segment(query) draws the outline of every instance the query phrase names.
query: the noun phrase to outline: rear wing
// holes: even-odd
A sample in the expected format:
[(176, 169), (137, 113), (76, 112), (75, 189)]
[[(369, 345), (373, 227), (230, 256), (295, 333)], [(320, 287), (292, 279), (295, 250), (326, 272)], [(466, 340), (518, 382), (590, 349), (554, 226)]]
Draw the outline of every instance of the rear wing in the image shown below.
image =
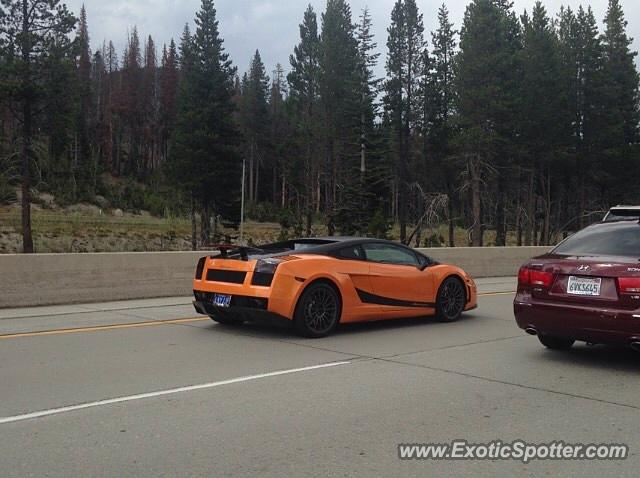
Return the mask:
[(210, 256), (211, 258), (222, 259), (226, 259), (233, 255), (239, 255), (241, 260), (248, 261), (248, 257), (250, 252), (260, 252), (261, 250), (253, 247), (245, 246), (241, 246), (229, 244), (217, 244), (206, 246), (205, 250), (210, 250), (219, 251), (219, 254), (214, 256)]

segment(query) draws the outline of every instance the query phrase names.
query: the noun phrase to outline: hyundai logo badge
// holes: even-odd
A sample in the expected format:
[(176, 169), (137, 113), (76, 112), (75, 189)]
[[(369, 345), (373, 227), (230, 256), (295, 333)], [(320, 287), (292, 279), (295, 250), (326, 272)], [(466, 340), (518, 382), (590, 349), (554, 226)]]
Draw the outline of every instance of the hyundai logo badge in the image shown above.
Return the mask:
[(580, 272), (587, 272), (592, 268), (588, 265), (582, 265), (577, 268), (577, 270)]

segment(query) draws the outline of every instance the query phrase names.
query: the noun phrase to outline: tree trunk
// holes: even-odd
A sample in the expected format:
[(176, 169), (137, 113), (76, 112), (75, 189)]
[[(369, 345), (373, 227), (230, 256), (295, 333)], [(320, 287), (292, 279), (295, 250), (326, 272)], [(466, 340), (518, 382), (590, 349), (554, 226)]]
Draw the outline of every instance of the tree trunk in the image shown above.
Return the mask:
[(204, 245), (208, 245), (210, 242), (210, 214), (209, 201), (204, 198), (201, 211), (201, 243)]
[(472, 231), (472, 247), (482, 247), (482, 237), (483, 233), (481, 212), (481, 180), (478, 162), (478, 158), (473, 154), (470, 159), (470, 167), (469, 167), (471, 179), (472, 211), (473, 222)]
[(32, 128), (32, 117), (30, 100), (25, 100), (23, 110), (23, 137), (22, 160), (21, 164), (22, 182), (21, 186), (22, 196), (21, 206), (23, 245), (23, 253), (34, 253), (34, 248), (32, 235), (31, 216), (31, 197), (30, 190), (31, 186), (30, 167), (31, 144)]
[(259, 180), (260, 164), (259, 159), (256, 159), (255, 164), (256, 171), (255, 172), (255, 190), (253, 196), (253, 201), (257, 203), (258, 201)]
[(535, 203), (534, 174), (533, 169), (529, 174), (529, 178), (527, 194), (527, 209), (528, 221), (527, 226), (525, 232), (525, 244), (529, 246), (533, 245), (533, 242), (535, 235), (534, 231), (536, 226), (535, 223), (535, 216), (536, 212)]
[[(366, 118), (364, 112), (361, 115), (361, 140), (360, 163), (360, 168), (361, 180), (364, 184), (364, 180), (366, 173), (366, 130), (365, 132), (366, 124)], [(363, 104), (366, 100), (366, 96), (364, 92), (362, 94), (362, 98)]]
[(449, 243), (449, 247), (453, 248), (456, 247), (455, 242), (455, 233), (454, 214), (453, 201), (450, 196), (448, 204), (448, 229)]
[(191, 205), (190, 209), (191, 223), (191, 238), (192, 250), (195, 251), (197, 250), (197, 227), (195, 209), (195, 197), (193, 191), (191, 194)]
[(495, 246), (502, 247), (506, 246), (506, 237), (507, 233), (506, 228), (505, 208), (506, 202), (506, 195), (504, 192), (504, 185), (502, 179), (498, 183), (499, 187), (497, 207), (496, 214), (496, 239)]
[(32, 138), (32, 101), (30, 93), (31, 86), (30, 69), (30, 60), (31, 46), (29, 42), (29, 1), (23, 0), (22, 5), (23, 22), (22, 27), (23, 41), (22, 48), (22, 59), (25, 66), (23, 74), (23, 80), (25, 88), (28, 92), (28, 97), (24, 97), (23, 110), (23, 139), (21, 165), (21, 170), (22, 180), (21, 187), (22, 193), (21, 209), (23, 244), (23, 253), (34, 253), (31, 220), (31, 199), (30, 190), (31, 186), (30, 167), (31, 146)]
[(543, 176), (544, 205), (544, 219), (543, 236), (541, 241), (542, 245), (548, 245), (551, 241), (550, 237), (551, 221), (551, 210), (552, 206), (551, 199), (551, 174), (548, 169)]
[(250, 150), (249, 167), (249, 183), (248, 187), (249, 193), (249, 203), (254, 203), (254, 144), (251, 140)]

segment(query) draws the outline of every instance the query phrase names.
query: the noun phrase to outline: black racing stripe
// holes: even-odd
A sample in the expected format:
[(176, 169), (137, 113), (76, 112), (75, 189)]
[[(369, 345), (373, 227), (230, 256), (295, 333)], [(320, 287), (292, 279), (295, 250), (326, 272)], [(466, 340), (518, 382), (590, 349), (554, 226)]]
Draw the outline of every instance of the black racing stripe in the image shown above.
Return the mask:
[(431, 308), (435, 307), (435, 303), (425, 302), (418, 302), (382, 297), (359, 289), (356, 290), (360, 299), (363, 303), (367, 303), (381, 305), (390, 306), (409, 307), (414, 308), (418, 307), (427, 308)]

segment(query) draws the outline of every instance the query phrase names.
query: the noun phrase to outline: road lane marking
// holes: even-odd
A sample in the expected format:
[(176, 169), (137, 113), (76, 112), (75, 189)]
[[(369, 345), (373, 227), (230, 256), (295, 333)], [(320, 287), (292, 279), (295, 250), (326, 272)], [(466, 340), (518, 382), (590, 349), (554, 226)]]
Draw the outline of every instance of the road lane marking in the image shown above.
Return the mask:
[[(43, 336), (49, 336), (82, 333), (105, 331), (134, 328), (151, 327), (162, 325), (181, 324), (207, 321), (211, 320), (207, 317), (199, 317), (195, 318), (189, 318), (149, 321), (125, 324), (118, 324), (72, 328), (68, 328), (29, 332), (25, 332), (0, 335), (0, 340), (7, 339), (23, 338)], [(515, 291), (507, 291), (505, 292), (499, 292), (479, 293), (478, 297), (498, 296), (515, 294)]]
[(240, 377), (221, 381), (183, 387), (133, 395), (97, 401), (45, 410), (14, 416), (0, 418), (0, 424), (12, 423), (81, 410), (91, 408), (99, 407), (134, 401), (171, 395), (193, 391), (202, 390), (267, 378), (322, 369), (351, 364), (353, 362), (347, 361), (341, 361), (322, 364), (318, 365)]
[(180, 324), (211, 320), (208, 318), (197, 317), (199, 318), (189, 318), (139, 322), (126, 324), (119, 324), (74, 328), (58, 329), (41, 331), (17, 333), (11, 334), (0, 335), (0, 340), (16, 338), (67, 334), (91, 332), (122, 329), (148, 327), (171, 324)]

